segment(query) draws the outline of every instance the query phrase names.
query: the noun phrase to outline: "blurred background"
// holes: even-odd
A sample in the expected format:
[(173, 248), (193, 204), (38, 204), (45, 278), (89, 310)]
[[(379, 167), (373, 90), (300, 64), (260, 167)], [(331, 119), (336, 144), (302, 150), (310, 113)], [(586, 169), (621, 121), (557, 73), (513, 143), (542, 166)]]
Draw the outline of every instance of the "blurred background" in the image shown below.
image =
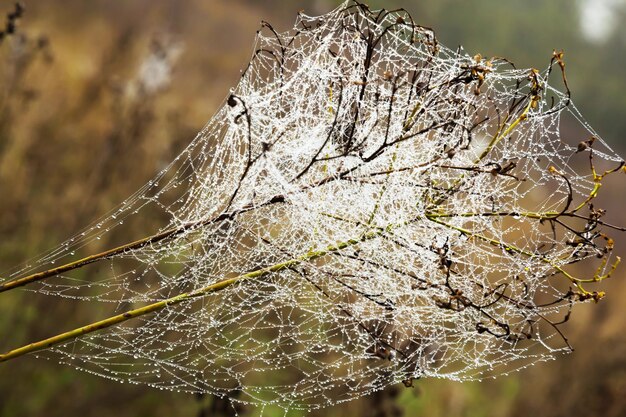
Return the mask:
[[(6, 271), (58, 243), (123, 200), (172, 160), (206, 123), (234, 85), (252, 53), (254, 35), (262, 19), (271, 22), (278, 31), (290, 29), (299, 10), (312, 15), (325, 13), (340, 4), (330, 0), (190, 0), (183, 2), (172, 0), (80, 1), (24, 0), (25, 10), (12, 34), (6, 34), (0, 42), (0, 271)], [(462, 44), (470, 55), (505, 56), (521, 67), (546, 68), (554, 49), (564, 49), (573, 100), (587, 120), (615, 150), (626, 156), (626, 0), (402, 0), (371, 1), (370, 7), (407, 8), (418, 24), (434, 28), (441, 43), (453, 49)], [(603, 285), (608, 294), (600, 304), (579, 306), (565, 329), (576, 352), (505, 377), (478, 383), (457, 383), (440, 380), (420, 380), (414, 388), (395, 387), (359, 401), (314, 412), (310, 416), (566, 416), (626, 416), (626, 266)], [(83, 417), (170, 416), (190, 417), (234, 415), (234, 410), (215, 398), (157, 391), (146, 387), (122, 385), (29, 356), (0, 365), (0, 416), (79, 416)], [(4, 351), (64, 330), (64, 316), (80, 317), (86, 323), (98, 318), (90, 310), (21, 291), (0, 295), (0, 350)], [(626, 224), (626, 180), (617, 175), (603, 187), (600, 206), (608, 210), (608, 222)], [(0, 28), (6, 29), (4, 16), (14, 10), (14, 2), (0, 1)], [(615, 236), (619, 252), (625, 256), (626, 234)], [(261, 412), (250, 407), (237, 410), (240, 416), (257, 416)], [(263, 416), (284, 415), (266, 408)], [(136, 238), (141, 231), (128, 231), (129, 238)]]

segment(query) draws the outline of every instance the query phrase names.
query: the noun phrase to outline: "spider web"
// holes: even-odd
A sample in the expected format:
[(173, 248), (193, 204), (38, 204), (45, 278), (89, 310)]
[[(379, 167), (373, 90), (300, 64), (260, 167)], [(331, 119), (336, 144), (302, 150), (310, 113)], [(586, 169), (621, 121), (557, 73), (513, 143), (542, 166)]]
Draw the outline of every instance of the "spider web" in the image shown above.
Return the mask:
[[(116, 314), (196, 290), (203, 294), (36, 353), (114, 380), (146, 384), (164, 389), (217, 394), (242, 402), (308, 409), (350, 400), (392, 384), (427, 377), (469, 380), (509, 372), (571, 350), (557, 324), (567, 319), (572, 305), (600, 295), (583, 291), (569, 264), (589, 260), (601, 278), (611, 267), (611, 242), (601, 233), (598, 211), (590, 205), (597, 182), (592, 172), (605, 173), (622, 161), (583, 120), (569, 99), (558, 53), (544, 72), (516, 68), (506, 59), (474, 57), (439, 45), (432, 30), (416, 25), (406, 11), (375, 11), (349, 1), (321, 18), (299, 15), (293, 30), (279, 34), (267, 23), (258, 35), (251, 61), (225, 103), (187, 148), (149, 183), (101, 219), (55, 249), (15, 271), (8, 280), (77, 260), (118, 240), (118, 229), (143, 230), (161, 225), (153, 237), (114, 252), (85, 267), (60, 274), (27, 287), (33, 291), (106, 306)], [(564, 137), (560, 121), (578, 124), (577, 133)], [(230, 278), (233, 283), (210, 293), (202, 289)]]

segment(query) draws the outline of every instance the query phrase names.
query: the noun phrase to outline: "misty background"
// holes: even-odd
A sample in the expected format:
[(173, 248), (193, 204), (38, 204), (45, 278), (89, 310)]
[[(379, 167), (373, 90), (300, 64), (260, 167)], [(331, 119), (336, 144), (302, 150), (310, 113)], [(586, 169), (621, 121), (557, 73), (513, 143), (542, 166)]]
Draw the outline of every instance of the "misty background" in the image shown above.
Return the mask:
[[(25, 0), (26, 11), (14, 34), (0, 42), (0, 274), (54, 246), (119, 203), (154, 176), (188, 144), (226, 98), (252, 54), (255, 33), (263, 19), (280, 31), (290, 29), (299, 10), (311, 15), (327, 13), (340, 3), (328, 0), (187, 0), (66, 1)], [(626, 155), (626, 0), (389, 0), (368, 2), (372, 8), (407, 8), (417, 24), (433, 28), (440, 42), (453, 49), (462, 44), (469, 55), (504, 56), (520, 67), (547, 68), (554, 50), (563, 49), (573, 100), (591, 126), (621, 155)], [(598, 304), (578, 306), (565, 330), (576, 352), (495, 380), (467, 383), (425, 379), (417, 382), (415, 388), (396, 387), (357, 401), (313, 412), (310, 416), (431, 416), (626, 416), (626, 266), (600, 287), (608, 296)], [(75, 416), (88, 417), (165, 416), (190, 417), (234, 415), (231, 406), (209, 396), (194, 396), (109, 381), (31, 356), (0, 364), (0, 416)], [(0, 294), (0, 351), (4, 351), (70, 329), (64, 323), (68, 316), (86, 324), (101, 317), (87, 305), (77, 305), (23, 291)], [(624, 175), (611, 177), (603, 187), (598, 205), (608, 210), (607, 222), (626, 225)], [(618, 254), (626, 255), (626, 234), (614, 233)], [(129, 240), (144, 236), (152, 230), (126, 230)], [(0, 1), (0, 16), (13, 11), (13, 2)], [(257, 416), (261, 411), (250, 407), (238, 410), (240, 416)], [(275, 410), (265, 410), (264, 416), (283, 415)]]

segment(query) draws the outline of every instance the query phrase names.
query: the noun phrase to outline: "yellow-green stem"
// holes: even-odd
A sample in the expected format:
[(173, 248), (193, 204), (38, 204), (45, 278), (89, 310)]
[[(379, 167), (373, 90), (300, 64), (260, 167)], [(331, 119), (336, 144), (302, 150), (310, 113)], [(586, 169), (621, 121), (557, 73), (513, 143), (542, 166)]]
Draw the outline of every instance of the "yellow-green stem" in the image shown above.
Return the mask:
[(83, 258), (51, 269), (33, 274), (0, 284), (0, 293), (38, 281), (70, 271), (106, 258), (114, 256), (130, 250), (141, 248), (146, 246), (166, 239), (172, 237), (186, 229), (184, 227), (179, 229), (171, 229), (155, 235), (150, 236), (92, 255)]
[(295, 266), (304, 262), (311, 261), (328, 254), (379, 236), (383, 233), (384, 229), (376, 229), (363, 234), (357, 238), (344, 241), (321, 250), (311, 251), (298, 257), (228, 279), (223, 280), (192, 292), (184, 293), (146, 306), (128, 311), (57, 335), (40, 341), (29, 344), (0, 355), (0, 363), (26, 354), (42, 350), (115, 325), (137, 317), (161, 310), (165, 308), (219, 291), (236, 283), (257, 278)]

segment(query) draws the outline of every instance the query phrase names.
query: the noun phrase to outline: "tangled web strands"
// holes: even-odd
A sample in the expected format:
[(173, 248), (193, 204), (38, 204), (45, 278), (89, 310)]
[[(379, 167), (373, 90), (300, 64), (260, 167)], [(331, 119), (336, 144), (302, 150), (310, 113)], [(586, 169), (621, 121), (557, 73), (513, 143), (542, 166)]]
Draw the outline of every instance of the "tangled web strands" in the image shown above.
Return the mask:
[[(279, 34), (265, 23), (251, 62), (222, 108), (182, 154), (155, 179), (102, 220), (14, 276), (77, 259), (77, 254), (113, 237), (116, 226), (162, 219), (165, 223), (158, 235), (110, 254), (96, 265), (62, 273), (29, 286), (31, 290), (94, 302), (113, 302), (118, 313), (191, 292), (195, 297), (36, 353), (116, 380), (149, 384), (160, 388), (228, 395), (239, 401), (302, 408), (319, 407), (355, 398), (390, 384), (426, 376), (465, 380), (495, 375), (548, 359), (570, 348), (559, 328), (574, 304), (603, 295), (587, 289), (585, 278), (575, 276), (571, 264), (587, 261), (596, 271), (592, 282), (607, 277), (617, 262), (599, 210), (591, 205), (604, 175), (621, 169), (622, 162), (582, 120), (570, 102), (559, 53), (546, 71), (518, 70), (506, 60), (471, 57), (438, 44), (431, 30), (415, 25), (405, 12), (374, 11), (351, 1), (323, 17), (300, 16), (293, 31)], [(580, 126), (572, 138), (560, 135), (560, 122), (565, 116)], [(215, 291), (204, 290), (226, 279), (231, 279)]]

